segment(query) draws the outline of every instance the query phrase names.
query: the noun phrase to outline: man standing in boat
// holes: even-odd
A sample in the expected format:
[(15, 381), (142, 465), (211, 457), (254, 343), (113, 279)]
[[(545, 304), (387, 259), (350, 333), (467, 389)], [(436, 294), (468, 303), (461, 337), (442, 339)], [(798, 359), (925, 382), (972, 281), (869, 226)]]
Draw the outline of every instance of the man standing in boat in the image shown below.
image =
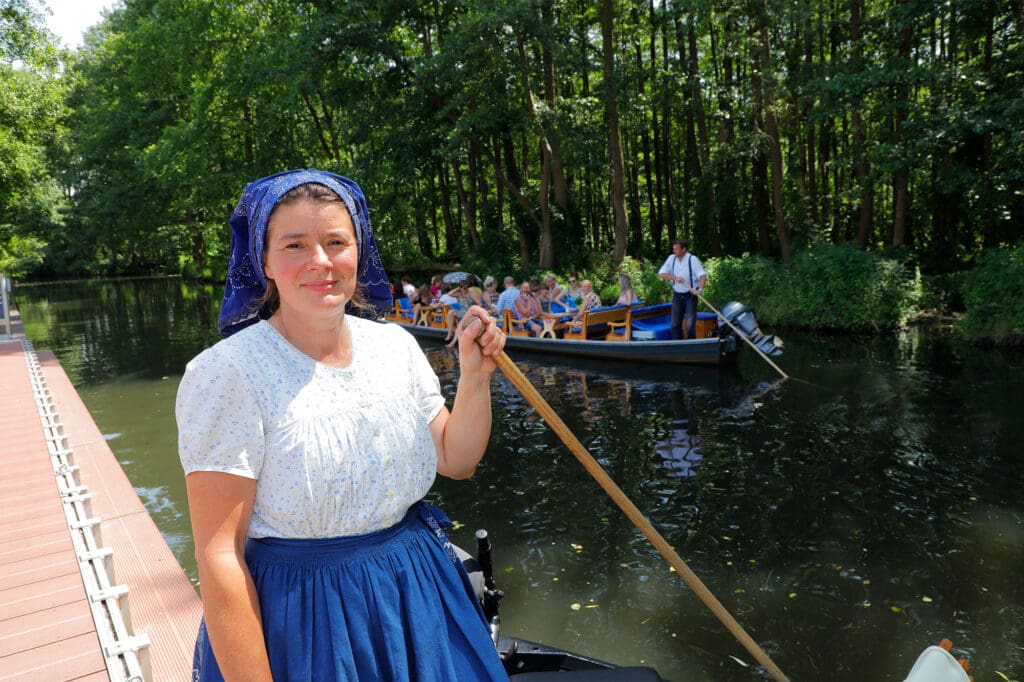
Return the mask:
[(658, 276), (673, 283), (673, 292), (671, 322), (671, 333), (674, 340), (683, 339), (682, 326), (685, 321), (687, 339), (696, 338), (696, 322), (697, 294), (702, 293), (705, 287), (707, 275), (699, 259), (688, 252), (686, 239), (677, 239), (672, 242), (673, 255), (669, 256), (659, 271)]

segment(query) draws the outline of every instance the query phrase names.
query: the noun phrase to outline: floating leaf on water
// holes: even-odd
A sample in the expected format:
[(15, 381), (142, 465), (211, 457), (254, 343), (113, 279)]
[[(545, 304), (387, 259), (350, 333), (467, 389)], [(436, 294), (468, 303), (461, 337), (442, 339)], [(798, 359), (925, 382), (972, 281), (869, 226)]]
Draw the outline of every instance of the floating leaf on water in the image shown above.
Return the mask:
[(792, 592), (788, 595), (790, 599), (796, 598), (797, 594), (796, 592)]
[(514, 571), (514, 568), (512, 567), (507, 567), (504, 569), (506, 573), (510, 573)]
[(625, 563), (620, 563), (620, 567), (629, 569), (629, 565)]
[(733, 562), (731, 561), (727, 561), (726, 564), (728, 566), (732, 566), (733, 564)]
[(581, 604), (577, 603), (573, 603), (570, 607), (572, 610), (577, 611), (581, 609), (582, 608)]
[(837, 564), (838, 565), (834, 565), (834, 569), (837, 571), (841, 571), (843, 567), (842, 566)]
[(452, 530), (458, 530), (465, 526), (464, 525), (464, 524), (458, 521), (453, 521), (452, 524)]
[(738, 594), (745, 593), (745, 589), (741, 588), (736, 588), (734, 591), (735, 594)]
[(750, 559), (749, 558), (748, 563), (752, 564), (756, 564), (757, 563), (756, 559)]
[(730, 541), (733, 539), (729, 536), (722, 536), (722, 539), (726, 541)]
[(585, 607), (585, 608), (592, 609), (597, 608), (600, 606), (597, 604), (590, 604)]
[(892, 605), (894, 606), (890, 606), (890, 610), (894, 613), (901, 613), (902, 610), (901, 607), (896, 606)]
[(871, 603), (866, 601), (863, 603), (863, 607), (865, 608), (869, 608), (871, 605)]
[(570, 543), (570, 547), (577, 553), (581, 553), (583, 546), (580, 544), (574, 543)]
[(927, 603), (932, 603), (933, 601), (932, 597), (927, 596), (923, 596), (922, 598), (922, 602)]
[(871, 580), (869, 579), (864, 579), (862, 582), (862, 584), (866, 585), (870, 585), (871, 584)]
[(1001, 678), (1007, 682), (1012, 682), (1010, 678), (1006, 675), (1003, 673), (999, 671), (995, 671), (995, 673), (1001, 677)]
[(556, 582), (560, 579), (557, 576), (552, 578), (552, 581)]
[(669, 566), (669, 571), (672, 572), (676, 572), (676, 570), (674, 566)]

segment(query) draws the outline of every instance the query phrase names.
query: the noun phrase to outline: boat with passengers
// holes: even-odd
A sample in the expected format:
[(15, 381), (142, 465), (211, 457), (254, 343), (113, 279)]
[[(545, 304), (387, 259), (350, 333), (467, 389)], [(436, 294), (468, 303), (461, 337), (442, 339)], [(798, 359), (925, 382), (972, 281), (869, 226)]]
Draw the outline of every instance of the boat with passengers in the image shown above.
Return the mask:
[[(743, 342), (736, 334), (743, 334), (767, 355), (780, 355), (782, 343), (775, 337), (761, 333), (751, 308), (732, 301), (722, 308), (721, 313), (698, 312), (695, 338), (672, 340), (670, 331), (671, 303), (619, 305), (596, 308), (583, 312), (553, 304), (551, 310), (542, 314), (543, 329), (537, 337), (531, 334), (525, 324), (506, 311), (500, 322), (508, 334), (506, 349), (550, 356), (608, 360), (637, 363), (717, 365), (733, 362)], [(400, 324), (419, 338), (441, 342), (445, 340), (451, 315), (458, 313), (457, 305), (415, 310), (404, 297), (394, 301), (394, 310), (384, 319)]]

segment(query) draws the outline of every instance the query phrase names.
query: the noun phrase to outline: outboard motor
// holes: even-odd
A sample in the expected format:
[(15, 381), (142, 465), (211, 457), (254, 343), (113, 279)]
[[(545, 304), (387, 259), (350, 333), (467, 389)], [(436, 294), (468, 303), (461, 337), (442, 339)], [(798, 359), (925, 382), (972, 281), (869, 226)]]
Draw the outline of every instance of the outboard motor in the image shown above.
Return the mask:
[(773, 335), (765, 335), (760, 330), (752, 308), (735, 301), (726, 304), (721, 311), (722, 316), (745, 336), (760, 350), (767, 355), (777, 356), (782, 354), (782, 340), (777, 338)]

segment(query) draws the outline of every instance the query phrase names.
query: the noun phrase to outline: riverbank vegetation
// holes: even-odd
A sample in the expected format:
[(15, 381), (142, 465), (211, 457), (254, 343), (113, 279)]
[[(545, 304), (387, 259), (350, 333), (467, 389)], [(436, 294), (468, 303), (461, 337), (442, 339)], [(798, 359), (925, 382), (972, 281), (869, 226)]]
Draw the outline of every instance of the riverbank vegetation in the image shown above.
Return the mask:
[(0, 268), (34, 277), (173, 273), (218, 280), (225, 272), (229, 214), (244, 182), (286, 168), (315, 166), (346, 174), (364, 185), (385, 262), (404, 267), (431, 260), (494, 273), (584, 270), (610, 275), (633, 263), (659, 264), (679, 236), (714, 269), (712, 286), (754, 305), (765, 321), (851, 329), (889, 328), (923, 305), (967, 310), (967, 329), (1001, 338), (1021, 334), (1018, 285), (972, 284), (995, 270), (998, 282), (1017, 276), (1024, 209), (1024, 1), (938, 3), (919, 0), (852, 0), (838, 4), (799, 0), (501, 1), (481, 4), (449, 1), (125, 0), (116, 4), (75, 53), (55, 47), (36, 0), (0, 0)]

